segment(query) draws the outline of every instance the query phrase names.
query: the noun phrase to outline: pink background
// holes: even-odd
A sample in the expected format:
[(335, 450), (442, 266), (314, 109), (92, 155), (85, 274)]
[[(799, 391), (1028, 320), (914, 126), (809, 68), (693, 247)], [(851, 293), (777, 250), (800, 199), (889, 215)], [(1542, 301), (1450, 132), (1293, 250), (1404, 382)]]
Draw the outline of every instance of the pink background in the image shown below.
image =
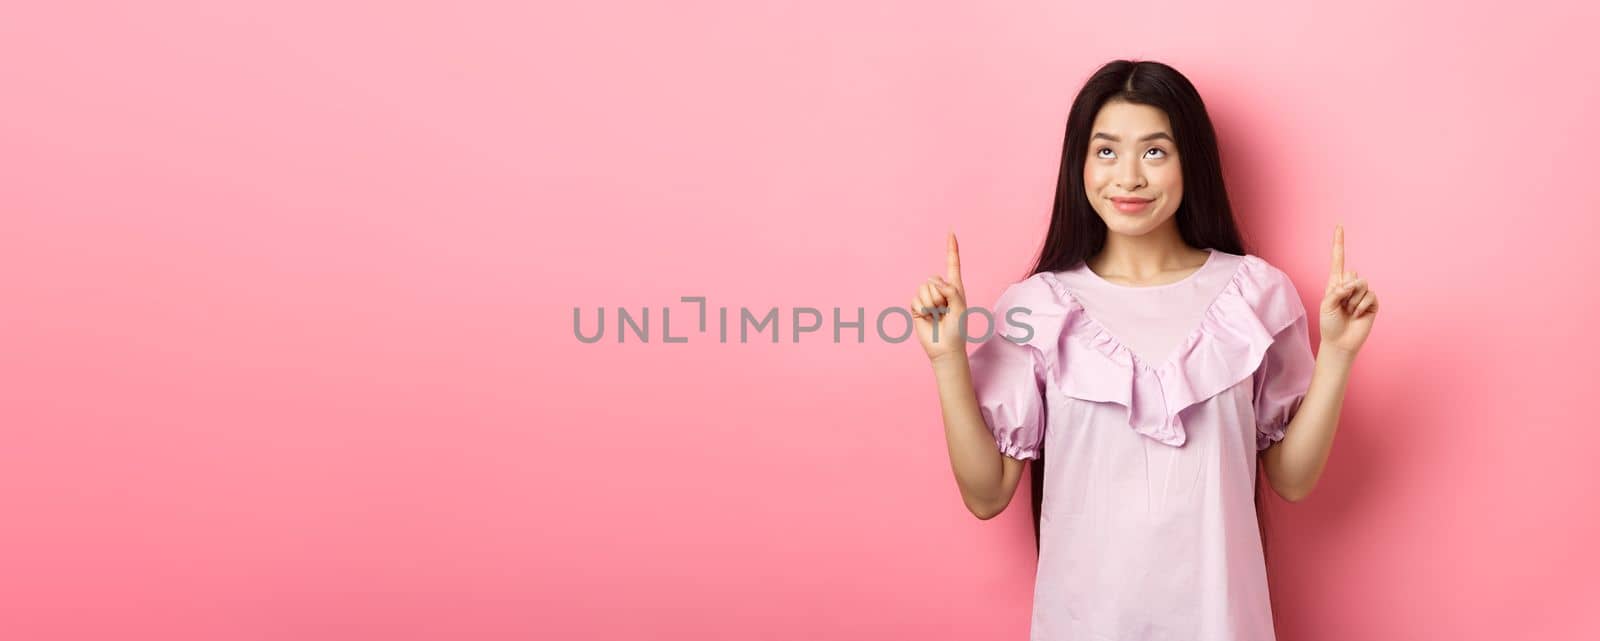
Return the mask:
[[(718, 308), (902, 306), (919, 280), (942, 269), (944, 231), (960, 233), (970, 297), (985, 306), (1029, 265), (1046, 225), (1066, 108), (1091, 70), (1116, 56), (1166, 60), (1199, 85), (1218, 128), (1232, 197), (1255, 251), (1286, 270), (1315, 306), (1334, 222), (1347, 225), (1350, 266), (1369, 277), (1386, 308), (1352, 378), (1344, 419), (1322, 484), (1307, 502), (1271, 504), (1273, 576), (1284, 640), (1594, 638), (1599, 513), (1594, 386), (1600, 97), (1593, 3), (1283, 4), (1004, 5), (904, 2), (571, 3), (528, 10), (513, 3), (285, 3), (19, 4), (0, 12), (0, 506), (0, 637), (19, 639), (1024, 639), (1035, 561), (1025, 488), (1002, 517), (983, 523), (964, 511), (951, 475), (931, 373), (916, 343), (831, 344), (831, 329), (780, 343), (724, 344), (693, 331), (694, 294)], [(573, 307), (652, 308), (652, 342), (581, 344), (572, 336)], [(672, 306), (678, 344), (660, 343), (660, 307)]]

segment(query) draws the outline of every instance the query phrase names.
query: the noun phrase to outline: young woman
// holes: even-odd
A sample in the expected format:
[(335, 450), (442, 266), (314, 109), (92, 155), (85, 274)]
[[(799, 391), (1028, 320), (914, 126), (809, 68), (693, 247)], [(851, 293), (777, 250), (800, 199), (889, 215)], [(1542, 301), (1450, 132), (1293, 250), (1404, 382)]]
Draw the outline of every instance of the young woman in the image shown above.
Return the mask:
[(1313, 357), (1305, 308), (1286, 274), (1243, 248), (1224, 186), (1214, 132), (1199, 94), (1185, 77), (1165, 64), (1116, 60), (1097, 70), (1077, 96), (1070, 111), (1051, 222), (1032, 275), (1006, 288), (993, 308), (994, 334), (968, 355), (961, 319), (966, 306), (955, 234), (949, 235), (947, 275), (922, 283), (912, 301), (917, 331), (936, 374), (952, 466), (964, 503), (979, 519), (991, 519), (1009, 505), (1026, 460), (1033, 460), (1034, 517), (1039, 553), (1030, 637), (1036, 641), (1105, 640), (1261, 641), (1275, 639), (1258, 508), (1258, 468), (1274, 491), (1289, 502), (1301, 501), (1315, 486), (1329, 454), (1352, 361), (1370, 332), (1379, 303), (1364, 280), (1343, 266), (1343, 228), (1334, 229), (1332, 263), (1318, 317), (1321, 345)]

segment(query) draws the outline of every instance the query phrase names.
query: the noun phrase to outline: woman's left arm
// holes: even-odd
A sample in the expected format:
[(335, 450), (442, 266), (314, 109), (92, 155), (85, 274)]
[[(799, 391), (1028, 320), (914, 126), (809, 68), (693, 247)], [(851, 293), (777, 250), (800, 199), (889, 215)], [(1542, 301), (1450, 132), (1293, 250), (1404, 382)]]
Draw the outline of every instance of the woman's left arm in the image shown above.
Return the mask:
[(1332, 445), (1349, 376), (1356, 356), (1371, 330), (1378, 307), (1376, 296), (1357, 272), (1344, 270), (1344, 246), (1342, 225), (1335, 228), (1330, 275), (1320, 307), (1319, 324), (1321, 340), (1311, 381), (1306, 394), (1289, 425), (1284, 430), (1284, 439), (1267, 449), (1262, 458), (1269, 483), (1280, 496), (1292, 502), (1301, 500), (1311, 492), (1321, 475)]

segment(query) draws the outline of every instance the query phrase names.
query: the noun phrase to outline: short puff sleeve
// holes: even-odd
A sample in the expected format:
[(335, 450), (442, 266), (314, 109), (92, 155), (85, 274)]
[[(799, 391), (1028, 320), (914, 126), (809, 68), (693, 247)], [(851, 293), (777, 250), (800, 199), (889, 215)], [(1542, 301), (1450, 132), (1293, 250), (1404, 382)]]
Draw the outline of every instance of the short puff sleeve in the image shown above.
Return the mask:
[(1292, 420), (1307, 392), (1315, 366), (1315, 358), (1311, 349), (1308, 328), (1308, 319), (1297, 297), (1293, 297), (1291, 304), (1299, 308), (1296, 319), (1276, 334), (1254, 376), (1254, 408), (1257, 431), (1257, 450), (1262, 451), (1283, 438), (1287, 424)]
[(1045, 397), (1046, 385), (1062, 327), (1065, 309), (1050, 287), (1036, 275), (1007, 287), (991, 310), (994, 329), (969, 357), (971, 377), (982, 417), (1003, 454), (1019, 460), (1039, 458), (1047, 421)]

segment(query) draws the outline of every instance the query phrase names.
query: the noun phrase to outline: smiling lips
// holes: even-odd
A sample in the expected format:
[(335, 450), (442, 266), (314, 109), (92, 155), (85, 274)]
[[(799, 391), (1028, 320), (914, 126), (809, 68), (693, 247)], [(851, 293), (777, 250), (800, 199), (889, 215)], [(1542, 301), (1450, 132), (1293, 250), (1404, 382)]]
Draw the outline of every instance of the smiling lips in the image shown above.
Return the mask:
[(1111, 199), (1117, 210), (1126, 213), (1136, 213), (1145, 209), (1152, 199), (1116, 197)]

